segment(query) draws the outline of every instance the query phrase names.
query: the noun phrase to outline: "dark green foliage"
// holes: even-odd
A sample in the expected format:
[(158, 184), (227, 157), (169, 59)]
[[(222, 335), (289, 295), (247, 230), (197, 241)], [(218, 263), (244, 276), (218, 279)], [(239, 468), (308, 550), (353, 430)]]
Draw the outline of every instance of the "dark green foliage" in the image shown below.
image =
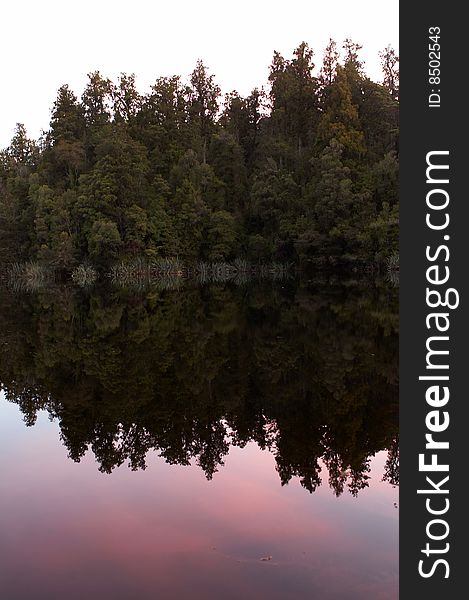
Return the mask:
[(268, 91), (256, 89), (244, 99), (235, 90), (223, 98), (214, 77), (200, 60), (185, 85), (178, 76), (158, 78), (148, 94), (139, 93), (134, 76), (122, 73), (115, 84), (97, 72), (91, 73), (80, 101), (66, 84), (60, 88), (52, 110), (50, 129), (38, 144), (28, 139), (23, 125), (18, 125), (10, 146), (0, 154), (0, 261), (38, 260), (70, 273), (79, 263), (90, 262), (96, 267), (106, 267), (113, 261), (138, 256), (157, 258), (180, 256), (183, 260), (231, 261), (237, 254), (253, 262), (275, 260), (321, 264), (365, 264), (382, 261), (397, 251), (398, 203), (398, 57), (389, 46), (381, 55), (384, 73), (383, 86), (367, 78), (359, 56), (360, 46), (347, 39), (342, 63), (335, 42), (330, 39), (317, 77), (311, 48), (303, 41), (288, 60), (276, 51), (270, 68)]

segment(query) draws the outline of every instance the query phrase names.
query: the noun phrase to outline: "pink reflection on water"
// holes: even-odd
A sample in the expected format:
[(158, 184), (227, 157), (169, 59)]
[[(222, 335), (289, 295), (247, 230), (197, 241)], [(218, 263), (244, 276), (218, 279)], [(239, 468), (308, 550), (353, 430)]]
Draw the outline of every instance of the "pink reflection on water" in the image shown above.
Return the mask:
[(77, 599), (174, 600), (248, 599), (389, 600), (397, 598), (397, 491), (381, 480), (384, 462), (383, 452), (374, 459), (370, 487), (355, 498), (345, 494), (337, 500), (327, 486), (327, 476), (316, 494), (308, 494), (296, 480), (281, 488), (273, 456), (250, 443), (245, 449), (233, 448), (214, 480), (207, 482), (199, 468), (170, 466), (154, 455), (146, 472), (132, 472), (123, 466), (109, 476), (100, 474), (90, 454), (78, 465), (69, 460), (58, 438), (58, 427), (41, 415), (38, 425), (30, 430), (21, 425), (18, 409), (1, 401), (2, 424), (0, 433), (11, 430), (0, 458), (3, 476), (0, 521), (1, 564), (0, 587), (8, 600)]

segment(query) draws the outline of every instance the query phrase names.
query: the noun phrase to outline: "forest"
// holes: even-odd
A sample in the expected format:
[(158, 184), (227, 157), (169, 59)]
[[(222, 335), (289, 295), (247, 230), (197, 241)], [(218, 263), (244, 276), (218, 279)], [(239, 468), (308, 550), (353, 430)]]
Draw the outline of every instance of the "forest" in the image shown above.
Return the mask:
[(65, 84), (59, 89), (51, 111), (50, 127), (37, 141), (29, 139), (24, 126), (18, 123), (9, 147), (0, 153), (0, 264), (34, 261), (68, 274), (81, 265), (90, 265), (99, 271), (136, 258), (149, 261), (176, 258), (189, 264), (201, 261), (229, 263), (239, 258), (258, 264), (272, 260), (319, 267), (342, 266), (380, 266), (398, 252), (398, 136), (399, 82), (398, 57), (390, 46), (380, 53), (384, 76), (380, 84), (366, 76), (359, 45), (347, 39), (341, 48), (331, 39), (317, 65), (313, 49), (303, 41), (288, 59), (275, 51), (268, 73), (268, 83), (243, 97), (235, 91), (223, 95), (208, 67), (200, 59), (187, 81), (178, 76), (159, 77), (145, 95), (138, 91), (135, 75), (122, 73), (115, 83), (97, 71), (89, 74), (81, 99)]

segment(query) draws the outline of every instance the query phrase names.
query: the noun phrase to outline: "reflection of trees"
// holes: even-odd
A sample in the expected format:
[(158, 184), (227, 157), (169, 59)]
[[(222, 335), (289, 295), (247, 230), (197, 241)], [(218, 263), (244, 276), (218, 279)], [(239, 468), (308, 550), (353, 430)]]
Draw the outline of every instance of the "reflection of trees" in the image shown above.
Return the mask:
[(399, 439), (397, 435), (393, 440), (388, 450), (388, 454), (385, 466), (383, 480), (388, 482), (395, 486), (399, 486)]
[(211, 479), (232, 445), (243, 446), (251, 440), (273, 452), (282, 485), (296, 475), (310, 493), (320, 485), (321, 463), (327, 466), (330, 486), (338, 496), (347, 488), (353, 495), (367, 485), (370, 458), (379, 450), (390, 449), (384, 478), (397, 484), (397, 295), (382, 287), (338, 286), (310, 289), (290, 283), (280, 287), (260, 285), (249, 288), (211, 287), (139, 294), (104, 290), (91, 296), (65, 288), (18, 299), (2, 292), (0, 325), (4, 333), (0, 351), (0, 379), (8, 399), (19, 404), (28, 425), (33, 425), (38, 409), (46, 409), (60, 424), (61, 436), (71, 458), (77, 462), (90, 447), (103, 471), (109, 473), (117, 466), (127, 462), (132, 469), (145, 469), (147, 453), (153, 448), (169, 463), (188, 465), (193, 458)]

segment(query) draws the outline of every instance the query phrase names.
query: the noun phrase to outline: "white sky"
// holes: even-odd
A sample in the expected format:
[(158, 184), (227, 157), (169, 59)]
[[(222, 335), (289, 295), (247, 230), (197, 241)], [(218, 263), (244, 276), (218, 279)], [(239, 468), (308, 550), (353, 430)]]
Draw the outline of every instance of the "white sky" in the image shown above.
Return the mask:
[(89, 72), (96, 70), (115, 80), (120, 72), (135, 73), (140, 91), (147, 91), (148, 87), (158, 76), (178, 74), (185, 78), (192, 70), (198, 58), (202, 58), (224, 93), (236, 89), (243, 95), (249, 93), (252, 88), (266, 83), (273, 51), (277, 50), (289, 58), (294, 48), (304, 39), (315, 51), (315, 64), (321, 65), (323, 49), (331, 36), (340, 44), (347, 36), (363, 46), (362, 56), (368, 76), (376, 80), (381, 80), (378, 51), (390, 44), (398, 51), (398, 0), (288, 0), (197, 0), (181, 0), (177, 2), (150, 0), (3, 0), (0, 21), (0, 45), (3, 87), (0, 116), (0, 148), (8, 146), (16, 122), (24, 122), (30, 136), (35, 138), (48, 126), (51, 108), (59, 86), (67, 82), (77, 95), (81, 95)]

